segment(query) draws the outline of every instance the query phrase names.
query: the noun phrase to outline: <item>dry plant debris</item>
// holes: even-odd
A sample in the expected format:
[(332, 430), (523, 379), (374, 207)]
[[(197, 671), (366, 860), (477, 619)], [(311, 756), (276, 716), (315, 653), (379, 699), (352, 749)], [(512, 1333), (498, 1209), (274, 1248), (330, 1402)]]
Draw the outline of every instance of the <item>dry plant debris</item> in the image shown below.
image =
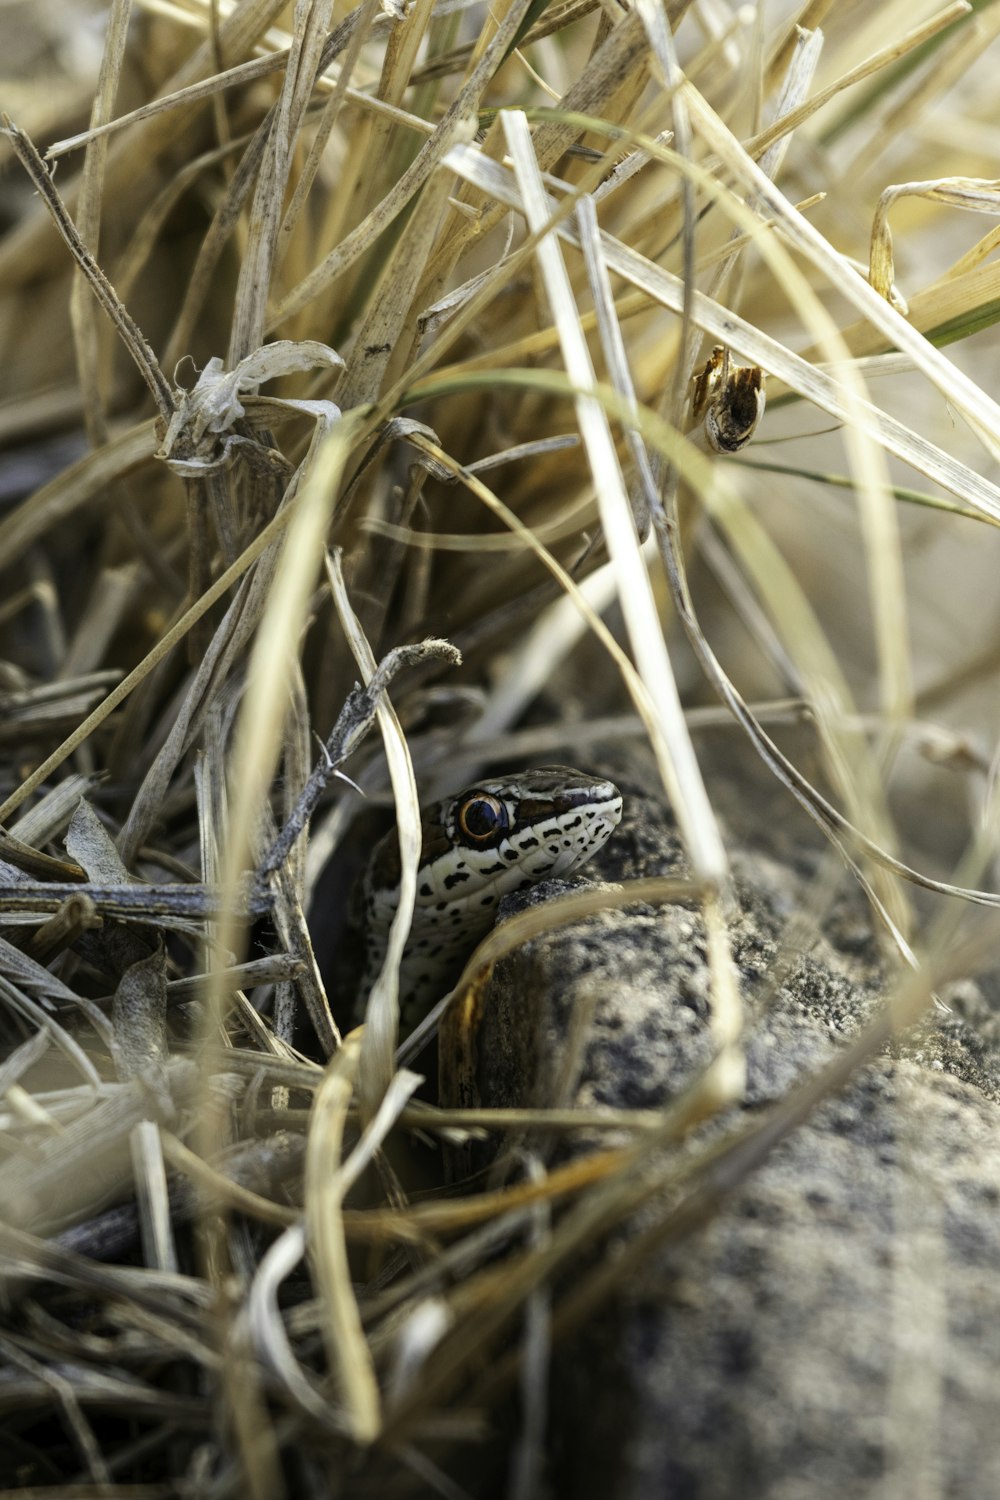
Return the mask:
[[(546, 1316), (556, 1338), (587, 1308), (567, 1297), (567, 1273), (627, 1211), (657, 1203), (659, 1237), (689, 1233), (791, 1128), (985, 947), (967, 912), (992, 907), (996, 639), (989, 589), (1000, 509), (1000, 423), (980, 334), (1000, 317), (1000, 230), (975, 239), (964, 211), (996, 215), (994, 58), (1000, 4), (739, 6), (700, 0), (598, 4), (593, 0), (364, 0), (352, 10), (323, 0), (116, 0), (107, 13), (78, 2), (18, 11), (22, 35), (4, 68), (0, 597), (0, 1250), (4, 1264), (0, 1483), (40, 1495), (490, 1494), (494, 1414), (544, 1378)], [(519, 1114), (434, 1106), (399, 1052), (395, 977), (407, 903), (361, 1031), (313, 941), (346, 928), (350, 882), (320, 883), (328, 864), (357, 868), (368, 846), (359, 794), (395, 806), (409, 881), (420, 850), (417, 788), (449, 789), (490, 760), (645, 736), (686, 846), (692, 880), (579, 897), (493, 933), (453, 993), (447, 1024), (474, 1014), (481, 977), (507, 944), (615, 899), (698, 902), (709, 934), (715, 1057), (689, 1096), (661, 1114), (538, 1112), (529, 1122), (555, 1139), (614, 1128), (616, 1145), (501, 1185), (447, 1182), (447, 1143), (526, 1125)], [(883, 1014), (829, 1070), (753, 1128), (677, 1156), (693, 1127), (741, 1098), (743, 1014), (725, 926), (729, 861), (692, 744), (699, 686), (823, 830), (869, 897), (897, 982)], [(806, 774), (778, 741), (789, 713), (813, 725), (818, 769)], [(408, 1178), (407, 1144), (433, 1141), (438, 1178), (428, 1198)], [(588, 698), (570, 664), (585, 637), (606, 670)], [(510, 1492), (532, 1494), (524, 1425)], [(914, 888), (933, 896), (933, 925), (919, 927)], [(519, 727), (541, 692), (550, 720)]]

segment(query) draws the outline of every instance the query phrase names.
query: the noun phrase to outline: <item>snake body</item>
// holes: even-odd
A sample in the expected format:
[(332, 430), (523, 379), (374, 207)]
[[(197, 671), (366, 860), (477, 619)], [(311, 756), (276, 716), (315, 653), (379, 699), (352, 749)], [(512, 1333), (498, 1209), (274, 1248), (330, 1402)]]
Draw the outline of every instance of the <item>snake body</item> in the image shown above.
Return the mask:
[[(614, 783), (556, 765), (485, 780), (445, 800), (424, 814), (414, 914), (400, 970), (401, 1028), (406, 1034), (453, 983), (464, 960), (493, 924), (497, 905), (504, 894), (574, 872), (606, 842), (621, 818), (622, 797)], [(364, 882), (365, 934), (365, 973), (360, 999), (365, 1000), (382, 964), (390, 925), (399, 902), (400, 868), (397, 836), (394, 829), (373, 851)]]

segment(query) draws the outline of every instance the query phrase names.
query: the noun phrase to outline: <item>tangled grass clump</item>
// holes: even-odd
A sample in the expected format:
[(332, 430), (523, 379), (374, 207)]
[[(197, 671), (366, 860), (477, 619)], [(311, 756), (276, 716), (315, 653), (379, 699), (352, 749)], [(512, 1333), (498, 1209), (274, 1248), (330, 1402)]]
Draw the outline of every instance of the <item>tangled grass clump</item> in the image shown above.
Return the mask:
[[(94, 19), (81, 3), (39, 9), (6, 64), (2, 362), (0, 880), (0, 1241), (5, 1267), (0, 1467), (6, 1487), (99, 1494), (389, 1494), (493, 1492), (481, 1415), (506, 1410), (528, 1354), (518, 1335), (532, 1298), (551, 1291), (557, 1331), (566, 1271), (622, 1211), (677, 1186), (651, 1156), (741, 1093), (741, 1017), (726, 929), (727, 857), (684, 713), (703, 697), (821, 826), (868, 896), (900, 984), (873, 1030), (733, 1162), (741, 1173), (970, 959), (968, 914), (992, 857), (994, 606), (1000, 410), (984, 386), (1000, 297), (997, 226), (978, 238), (966, 215), (1000, 213), (989, 170), (999, 5), (815, 5), (777, 21), (769, 8), (518, 0), (498, 5), (174, 0), (108, 12), (99, 69), (89, 59)], [(314, 943), (337, 947), (351, 898), (318, 882), (331, 860), (356, 869), (367, 851), (357, 791), (396, 805), (404, 870), (418, 860), (420, 790), (516, 755), (523, 712), (548, 688), (533, 745), (645, 737), (674, 808), (710, 939), (716, 1053), (682, 1114), (578, 1120), (626, 1131), (630, 1143), (500, 1190), (437, 1181), (430, 1202), (388, 1164), (411, 1138), (453, 1141), (483, 1120), (415, 1097), (415, 1076), (399, 1063), (393, 946), (360, 1028)], [(808, 777), (779, 737), (789, 716), (811, 725), (817, 770)], [(572, 702), (572, 654), (586, 638), (604, 666)], [(578, 1231), (550, 1234), (562, 1200), (591, 1202)], [(933, 922), (912, 902), (915, 885), (933, 895)], [(496, 934), (457, 990), (504, 944)]]

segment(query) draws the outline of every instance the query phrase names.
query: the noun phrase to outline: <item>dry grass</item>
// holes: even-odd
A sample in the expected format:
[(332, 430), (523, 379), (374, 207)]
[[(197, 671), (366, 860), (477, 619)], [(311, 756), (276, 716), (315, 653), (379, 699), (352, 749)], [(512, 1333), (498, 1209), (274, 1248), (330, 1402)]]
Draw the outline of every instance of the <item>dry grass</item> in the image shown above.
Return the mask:
[[(310, 1494), (456, 1493), (454, 1472), (474, 1491), (483, 1414), (544, 1377), (545, 1340), (516, 1340), (527, 1310), (557, 1340), (627, 1274), (628, 1259), (567, 1289), (560, 1273), (628, 1210), (657, 1198), (662, 1214), (631, 1254), (687, 1232), (799, 1117), (974, 958), (968, 886), (991, 882), (999, 409), (984, 387), (1000, 300), (999, 232), (966, 216), (998, 213), (994, 71), (982, 57), (1000, 29), (1000, 4), (808, 4), (781, 20), (722, 3), (395, 5), (158, 0), (131, 13), (122, 0), (101, 34), (83, 6), (14, 7), (22, 39), (5, 60), (3, 299), (2, 725), (0, 1175), (9, 1331), (1, 1335), (5, 1483), (74, 1494), (272, 1496), (308, 1481)], [(616, 1117), (632, 1143), (556, 1169), (543, 1181), (411, 1202), (412, 1183), (370, 1170), (385, 1141), (525, 1122), (414, 1101), (416, 1079), (397, 1058), (396, 973), (419, 845), (417, 795), (526, 745), (518, 720), (588, 632), (602, 644), (607, 681), (549, 741), (644, 734), (676, 812), (710, 936), (717, 1060), (666, 1116)], [(676, 1169), (660, 1149), (741, 1093), (740, 1015), (723, 918), (728, 859), (691, 743), (702, 692), (827, 833), (870, 897), (900, 982), (873, 1031), (764, 1123)], [(395, 798), (406, 874), (398, 930), (360, 1032), (315, 962), (305, 919), (325, 859), (358, 853), (357, 794), (334, 778), (306, 834), (304, 791), (325, 740), (369, 795)], [(689, 384), (716, 342), (768, 377), (768, 413), (749, 452), (723, 462), (690, 412)], [(822, 795), (769, 737), (786, 699), (807, 705), (829, 790)], [(468, 976), (525, 933), (514, 924), (484, 944)], [(542, 1122), (561, 1134), (595, 1122), (561, 1110)], [(935, 893), (929, 925), (917, 926), (914, 885)], [(684, 636), (698, 670), (674, 680)], [(602, 620), (617, 599), (621, 640)]]

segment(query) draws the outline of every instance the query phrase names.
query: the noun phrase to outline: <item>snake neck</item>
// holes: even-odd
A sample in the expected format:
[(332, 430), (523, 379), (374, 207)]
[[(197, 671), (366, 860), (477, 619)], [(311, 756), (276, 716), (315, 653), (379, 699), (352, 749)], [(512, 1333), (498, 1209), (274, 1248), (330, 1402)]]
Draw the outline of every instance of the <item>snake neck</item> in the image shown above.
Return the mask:
[[(607, 841), (621, 817), (622, 796), (611, 782), (564, 767), (548, 767), (485, 780), (441, 802), (424, 814), (414, 913), (400, 968), (401, 1031), (406, 1035), (450, 988), (473, 948), (493, 925), (497, 905), (505, 894), (575, 872)], [(399, 904), (400, 869), (397, 833), (394, 829), (374, 850), (364, 882), (365, 967), (358, 1001), (363, 1007), (383, 963), (389, 930)]]

